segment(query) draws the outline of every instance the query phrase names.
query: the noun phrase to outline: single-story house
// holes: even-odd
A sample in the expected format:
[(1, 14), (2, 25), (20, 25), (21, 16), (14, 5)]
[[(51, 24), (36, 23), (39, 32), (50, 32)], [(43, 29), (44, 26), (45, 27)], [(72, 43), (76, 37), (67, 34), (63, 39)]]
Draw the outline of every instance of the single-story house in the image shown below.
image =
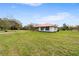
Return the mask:
[(36, 27), (38, 31), (51, 32), (57, 32), (58, 30), (58, 28), (54, 25), (46, 23), (47, 24), (34, 24), (33, 26), (35, 29)]

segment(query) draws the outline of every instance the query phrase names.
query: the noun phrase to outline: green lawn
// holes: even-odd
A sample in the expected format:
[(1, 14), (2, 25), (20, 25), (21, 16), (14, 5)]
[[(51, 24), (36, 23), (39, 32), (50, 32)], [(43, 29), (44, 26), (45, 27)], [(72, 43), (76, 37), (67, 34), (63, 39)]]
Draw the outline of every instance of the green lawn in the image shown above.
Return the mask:
[(35, 32), (29, 31), (14, 31), (11, 33), (4, 34), (6, 33), (2, 34), (0, 34), (0, 55), (11, 55), (9, 56), (14, 55), (12, 56), (16, 55), (23, 56), (27, 56), (31, 55), (32, 57), (32, 55), (37, 56), (41, 55), (45, 56), (49, 55), (50, 56), (62, 56), (60, 55), (65, 56), (70, 56), (74, 55), (75, 56), (79, 55), (79, 32), (75, 31), (62, 31), (54, 33), (41, 32), (37, 32), (33, 31)]

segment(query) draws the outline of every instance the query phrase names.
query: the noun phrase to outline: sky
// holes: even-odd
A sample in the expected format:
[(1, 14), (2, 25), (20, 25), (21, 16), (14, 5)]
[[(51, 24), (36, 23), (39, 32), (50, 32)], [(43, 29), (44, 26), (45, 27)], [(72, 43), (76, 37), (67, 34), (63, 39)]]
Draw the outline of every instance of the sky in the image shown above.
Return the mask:
[(57, 24), (59, 26), (63, 25), (63, 23), (66, 23), (68, 25), (79, 25), (79, 4), (77, 3), (0, 3), (0, 16), (1, 18), (5, 17), (18, 19), (23, 25), (24, 26), (31, 23), (39, 24), (46, 23)]

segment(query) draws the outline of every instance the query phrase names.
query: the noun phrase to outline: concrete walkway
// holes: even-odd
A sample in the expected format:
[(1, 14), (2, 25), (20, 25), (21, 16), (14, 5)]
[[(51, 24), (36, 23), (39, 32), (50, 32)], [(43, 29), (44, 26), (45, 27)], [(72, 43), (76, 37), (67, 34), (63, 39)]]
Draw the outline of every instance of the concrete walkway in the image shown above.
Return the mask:
[(0, 34), (11, 34), (16, 32), (1, 32)]

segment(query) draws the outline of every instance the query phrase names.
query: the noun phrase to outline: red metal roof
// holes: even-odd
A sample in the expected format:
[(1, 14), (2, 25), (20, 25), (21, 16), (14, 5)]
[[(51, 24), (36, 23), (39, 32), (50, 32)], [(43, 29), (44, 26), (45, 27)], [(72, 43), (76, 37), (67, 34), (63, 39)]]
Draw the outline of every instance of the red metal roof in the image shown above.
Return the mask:
[(46, 23), (44, 24), (35, 24), (32, 26), (37, 27), (49, 27), (50, 25), (50, 27), (54, 25)]

